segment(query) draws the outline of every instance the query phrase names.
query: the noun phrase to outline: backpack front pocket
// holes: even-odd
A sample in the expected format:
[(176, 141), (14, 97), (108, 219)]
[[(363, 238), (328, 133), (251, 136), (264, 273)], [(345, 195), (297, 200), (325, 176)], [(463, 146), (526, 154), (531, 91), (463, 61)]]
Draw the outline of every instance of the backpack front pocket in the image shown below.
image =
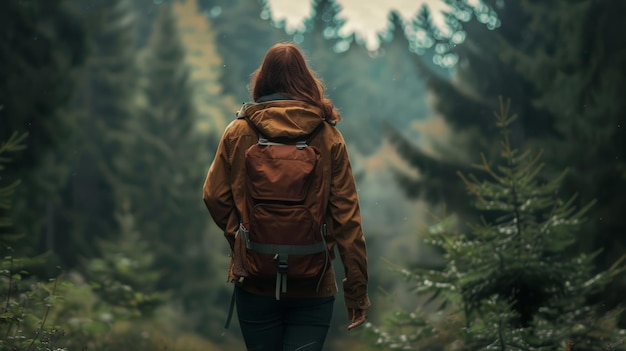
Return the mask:
[(314, 148), (297, 149), (292, 145), (284, 145), (268, 147), (255, 145), (248, 150), (246, 157), (246, 164), (248, 172), (250, 196), (257, 201), (276, 201), (301, 202), (305, 200), (319, 156)]
[(252, 274), (270, 277), (275, 277), (281, 258), (287, 262), (287, 277), (294, 278), (305, 278), (318, 276), (325, 267), (327, 257), (326, 252), (326, 247), (320, 232), (320, 224), (316, 222), (310, 210), (304, 206), (288, 206), (276, 204), (259, 204), (254, 207), (250, 216), (249, 234), (246, 251), (248, 268)]

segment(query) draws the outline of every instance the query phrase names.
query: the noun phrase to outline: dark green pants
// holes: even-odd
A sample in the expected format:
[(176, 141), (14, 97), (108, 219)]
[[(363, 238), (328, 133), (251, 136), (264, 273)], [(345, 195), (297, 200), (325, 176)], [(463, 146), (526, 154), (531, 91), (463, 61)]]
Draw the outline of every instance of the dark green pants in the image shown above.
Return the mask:
[(335, 297), (313, 298), (282, 298), (278, 301), (272, 296), (261, 296), (250, 293), (236, 286), (235, 296), (238, 319), (248, 351), (322, 351), (331, 321)]

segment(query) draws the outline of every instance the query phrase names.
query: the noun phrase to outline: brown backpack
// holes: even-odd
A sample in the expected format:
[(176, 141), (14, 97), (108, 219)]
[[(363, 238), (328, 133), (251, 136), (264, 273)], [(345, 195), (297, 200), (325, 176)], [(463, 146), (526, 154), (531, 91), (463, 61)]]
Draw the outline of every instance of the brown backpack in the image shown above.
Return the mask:
[[(276, 299), (280, 299), (280, 294), (287, 291), (287, 281), (291, 279), (312, 279), (319, 278), (318, 285), (330, 262), (325, 239), (326, 226), (324, 220), (327, 204), (323, 202), (323, 166), (318, 148), (307, 144), (324, 125), (323, 121), (312, 134), (297, 140), (283, 139), (268, 139), (259, 133), (259, 140), (247, 150), (245, 157), (246, 179), (244, 202), (240, 228), (235, 245), (235, 254), (239, 256), (243, 272), (238, 275), (271, 278), (276, 278)], [(250, 121), (246, 119), (254, 130), (259, 132)]]

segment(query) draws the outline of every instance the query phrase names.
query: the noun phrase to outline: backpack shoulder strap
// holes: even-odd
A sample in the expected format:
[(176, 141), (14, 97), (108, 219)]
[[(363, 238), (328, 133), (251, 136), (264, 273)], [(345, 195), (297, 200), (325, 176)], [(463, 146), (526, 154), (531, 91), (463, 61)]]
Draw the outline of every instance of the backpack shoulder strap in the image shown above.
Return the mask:
[(264, 137), (262, 133), (259, 130), (249, 119), (244, 116), (242, 117), (238, 117), (238, 119), (242, 119), (246, 121), (251, 128), (259, 137), (260, 138)]
[(315, 128), (311, 133), (306, 136), (306, 141), (307, 143), (311, 141), (319, 132), (320, 130), (324, 128), (324, 124), (327, 123), (329, 123), (325, 118), (319, 125), (315, 127)]

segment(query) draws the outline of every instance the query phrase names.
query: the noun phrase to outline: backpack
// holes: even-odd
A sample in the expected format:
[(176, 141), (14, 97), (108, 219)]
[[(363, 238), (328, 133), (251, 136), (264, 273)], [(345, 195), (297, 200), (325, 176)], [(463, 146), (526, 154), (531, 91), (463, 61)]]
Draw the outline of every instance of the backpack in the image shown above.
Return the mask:
[(323, 202), (323, 166), (318, 148), (307, 144), (323, 126), (324, 121), (309, 135), (297, 140), (289, 139), (269, 139), (259, 133), (256, 127), (246, 118), (251, 127), (259, 134), (258, 142), (247, 149), (245, 156), (246, 182), (243, 208), (241, 214), (240, 229), (235, 241), (235, 254), (239, 256), (242, 272), (241, 277), (250, 276), (276, 279), (275, 297), (279, 301), (281, 293), (287, 292), (287, 281), (293, 279), (312, 279), (319, 277), (317, 289), (330, 262), (328, 249), (325, 241), (326, 227), (324, 220), (327, 204)]

